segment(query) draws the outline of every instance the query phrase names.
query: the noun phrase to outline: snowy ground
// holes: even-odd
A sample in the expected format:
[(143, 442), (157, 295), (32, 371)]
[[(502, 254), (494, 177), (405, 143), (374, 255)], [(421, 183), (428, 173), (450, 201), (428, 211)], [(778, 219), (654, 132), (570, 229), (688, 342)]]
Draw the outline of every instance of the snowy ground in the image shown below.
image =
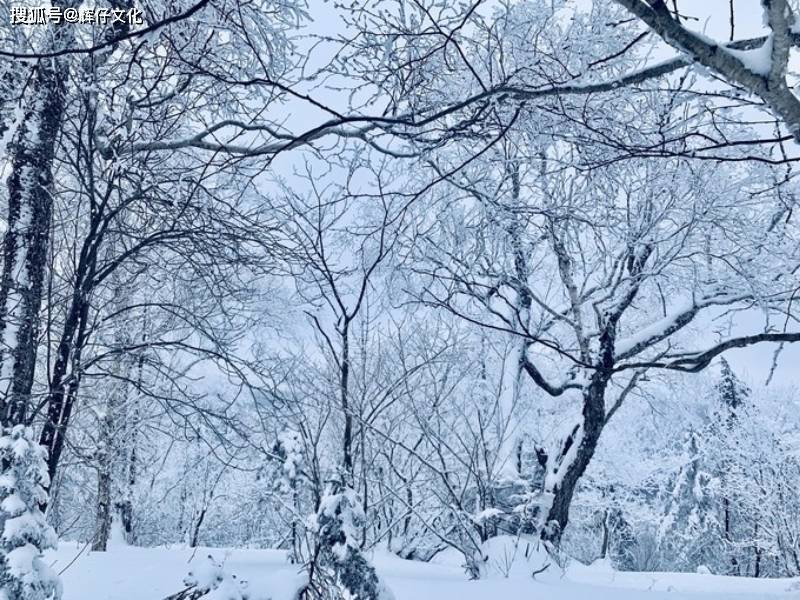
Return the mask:
[[(548, 572), (534, 579), (514, 572), (509, 579), (499, 576), (479, 581), (467, 581), (461, 568), (452, 564), (428, 564), (405, 561), (386, 554), (371, 557), (398, 600), (658, 600), (708, 600), (728, 598), (737, 600), (800, 599), (800, 580), (761, 580), (692, 574), (614, 572), (601, 566), (585, 567), (579, 565), (569, 568), (566, 573)], [(92, 553), (77, 544), (63, 543), (57, 553), (50, 557), (57, 571), (63, 570), (64, 600), (160, 600), (182, 588), (181, 581), (194, 564), (204, 564), (209, 553), (224, 561), (227, 570), (247, 580), (254, 599), (288, 600), (298, 580), (297, 568), (286, 564), (284, 553), (279, 551), (166, 548), (151, 549), (114, 547), (107, 553)]]

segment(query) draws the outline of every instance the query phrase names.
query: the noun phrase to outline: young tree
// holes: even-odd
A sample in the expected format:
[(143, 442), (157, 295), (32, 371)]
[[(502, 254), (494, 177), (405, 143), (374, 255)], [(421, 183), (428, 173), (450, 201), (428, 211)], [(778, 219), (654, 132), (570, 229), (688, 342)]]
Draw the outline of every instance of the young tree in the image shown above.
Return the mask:
[(43, 558), (42, 551), (55, 548), (57, 541), (55, 534), (39, 507), (46, 499), (46, 488), (49, 483), (43, 449), (36, 443), (31, 429), (18, 424), (0, 437), (0, 459), (5, 467), (0, 483), (3, 495), (0, 511), (3, 527), (0, 543), (0, 596), (10, 599), (15, 598), (30, 600), (55, 600), (61, 597), (61, 586), (57, 576)]
[[(307, 198), (289, 191), (284, 208), (288, 247), (298, 259), (296, 279), (299, 295), (316, 310), (307, 314), (323, 346), (323, 354), (333, 367), (330, 385), (322, 388), (324, 394), (335, 394), (335, 413), (341, 421), (332, 445), (340, 458), (328, 467), (332, 471), (325, 476), (324, 489), (315, 492), (319, 499), (315, 511), (308, 584), (301, 593), (310, 597), (324, 597), (339, 587), (348, 595), (369, 600), (390, 598), (390, 592), (379, 580), (375, 570), (363, 556), (366, 496), (359, 498), (356, 478), (357, 446), (360, 436), (362, 453), (367, 452), (359, 428), (370, 425), (369, 407), (358, 404), (354, 390), (354, 355), (356, 326), (367, 323), (370, 292), (381, 273), (380, 268), (390, 255), (404, 225), (405, 205), (396, 206), (382, 191), (386, 174), (379, 170), (374, 175), (377, 181), (365, 183), (365, 187), (375, 189), (378, 206), (369, 208), (364, 203), (376, 197), (371, 192), (353, 193), (348, 188), (316, 179), (311, 164), (307, 163), (306, 176), (311, 192)], [(357, 161), (348, 166), (347, 181), (351, 181), (362, 164)], [(319, 315), (320, 309), (325, 309), (328, 314)]]

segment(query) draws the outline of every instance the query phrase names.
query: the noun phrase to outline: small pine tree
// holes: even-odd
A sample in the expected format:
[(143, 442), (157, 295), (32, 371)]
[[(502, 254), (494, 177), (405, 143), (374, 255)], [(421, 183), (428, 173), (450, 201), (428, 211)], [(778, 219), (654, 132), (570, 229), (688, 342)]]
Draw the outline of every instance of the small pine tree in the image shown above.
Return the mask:
[[(747, 385), (736, 376), (726, 359), (720, 358), (720, 378), (715, 387), (715, 392), (718, 400), (721, 405), (721, 413), (712, 430), (723, 446), (733, 436), (741, 413), (751, 392)], [(721, 519), (724, 539), (728, 547), (730, 563), (727, 568), (727, 572), (732, 575), (739, 574), (740, 566), (736, 548), (736, 530), (742, 525), (735, 509), (736, 502), (735, 491), (727, 485), (727, 476), (730, 466), (725, 459), (721, 458), (716, 466), (717, 475), (722, 484), (723, 492), (720, 500), (721, 510)]]
[(665, 553), (681, 563), (682, 568), (692, 567), (698, 561), (702, 561), (709, 550), (704, 544), (715, 537), (709, 534), (718, 528), (714, 507), (714, 498), (716, 486), (715, 478), (704, 468), (700, 446), (703, 440), (696, 431), (688, 431), (683, 446), (682, 465), (674, 480), (671, 493), (668, 497), (665, 513), (659, 528), (659, 540)]
[[(339, 594), (326, 590), (330, 597), (342, 597), (357, 600), (393, 600), (392, 593), (379, 578), (374, 568), (363, 555), (357, 541), (357, 532), (364, 524), (364, 514), (359, 505), (356, 493), (350, 488), (343, 488), (338, 484), (322, 498), (318, 511), (311, 519), (312, 529), (316, 532), (322, 561), (314, 570), (318, 571), (318, 567), (328, 568), (333, 570), (336, 587), (340, 590)], [(313, 594), (301, 593), (301, 597), (314, 597)], [(310, 591), (314, 586), (306, 587), (306, 592)]]
[(4, 471), (0, 478), (0, 520), (2, 524), (2, 535), (0, 539), (0, 600), (58, 600), (61, 596), (61, 588), (58, 578), (43, 559), (43, 551), (56, 548), (57, 539), (55, 532), (47, 522), (40, 508), (47, 498), (45, 488), (49, 483), (44, 448), (34, 441), (32, 429), (18, 425), (4, 431), (0, 439), (0, 459)]
[(291, 547), (289, 555), (289, 563), (299, 562), (301, 553), (298, 516), (300, 512), (300, 495), (299, 482), (302, 472), (305, 467), (304, 448), (302, 438), (299, 432), (289, 429), (282, 431), (272, 451), (282, 462), (280, 474), (277, 480), (277, 486), (281, 492), (290, 496), (293, 512), (291, 524)]
[(721, 403), (729, 410), (728, 414), (729, 418), (735, 419), (736, 413), (745, 402), (751, 392), (747, 385), (738, 378), (733, 372), (728, 362), (723, 358), (720, 359), (721, 369), (720, 379), (716, 386), (716, 391)]

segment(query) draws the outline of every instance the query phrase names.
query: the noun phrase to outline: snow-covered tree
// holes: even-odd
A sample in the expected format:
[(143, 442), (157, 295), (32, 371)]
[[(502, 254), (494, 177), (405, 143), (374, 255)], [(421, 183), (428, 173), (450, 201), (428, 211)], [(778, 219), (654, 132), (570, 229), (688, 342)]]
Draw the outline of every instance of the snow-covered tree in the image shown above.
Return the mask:
[(0, 597), (4, 600), (57, 600), (61, 595), (61, 585), (42, 553), (55, 547), (57, 540), (54, 530), (46, 521), (40, 507), (47, 499), (46, 490), (49, 484), (44, 449), (36, 443), (31, 428), (19, 425), (9, 430), (5, 430), (0, 438), (0, 460), (5, 467), (0, 479), (0, 522), (2, 526), (2, 535), (0, 539)]
[(659, 537), (665, 548), (664, 553), (686, 568), (699, 563), (704, 565), (706, 557), (720, 550), (713, 542), (719, 539), (715, 488), (717, 483), (706, 463), (706, 454), (700, 446), (705, 442), (697, 431), (689, 431), (683, 443), (680, 458), (680, 469), (675, 475), (666, 503), (665, 513), (660, 525)]
[(365, 525), (365, 516), (358, 502), (358, 498), (353, 490), (334, 487), (321, 499), (319, 508), (309, 527), (316, 533), (318, 544), (313, 561), (309, 566), (309, 582), (301, 593), (302, 598), (351, 598), (361, 600), (393, 600), (394, 596), (378, 576), (374, 567), (366, 559), (360, 549), (359, 532)]

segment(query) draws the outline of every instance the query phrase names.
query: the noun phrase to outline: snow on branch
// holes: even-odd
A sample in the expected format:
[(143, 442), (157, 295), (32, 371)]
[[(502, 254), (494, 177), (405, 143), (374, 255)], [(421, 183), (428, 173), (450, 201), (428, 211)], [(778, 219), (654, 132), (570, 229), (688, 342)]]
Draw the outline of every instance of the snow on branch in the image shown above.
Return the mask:
[(617, 372), (634, 368), (651, 367), (692, 373), (701, 371), (709, 365), (715, 357), (730, 349), (743, 348), (762, 343), (788, 343), (800, 341), (800, 332), (785, 333), (763, 333), (747, 336), (732, 338), (719, 343), (706, 350), (682, 353), (675, 355), (666, 355), (663, 360), (645, 361), (634, 363), (625, 363), (615, 368)]
[[(800, 140), (800, 102), (786, 82), (789, 50), (796, 42), (792, 29), (794, 22), (794, 14), (786, 0), (773, 0), (764, 3), (766, 20), (771, 32), (760, 46), (769, 50), (769, 57), (762, 54), (755, 56), (732, 53), (725, 45), (685, 28), (672, 14), (663, 0), (658, 0), (648, 3), (637, 0), (616, 0), (617, 4), (625, 8), (661, 37), (667, 43), (686, 55), (689, 62), (695, 62), (720, 75), (731, 83), (739, 85), (766, 102), (775, 114), (780, 117), (795, 139)], [(751, 50), (755, 47), (739, 47), (734, 50)]]

